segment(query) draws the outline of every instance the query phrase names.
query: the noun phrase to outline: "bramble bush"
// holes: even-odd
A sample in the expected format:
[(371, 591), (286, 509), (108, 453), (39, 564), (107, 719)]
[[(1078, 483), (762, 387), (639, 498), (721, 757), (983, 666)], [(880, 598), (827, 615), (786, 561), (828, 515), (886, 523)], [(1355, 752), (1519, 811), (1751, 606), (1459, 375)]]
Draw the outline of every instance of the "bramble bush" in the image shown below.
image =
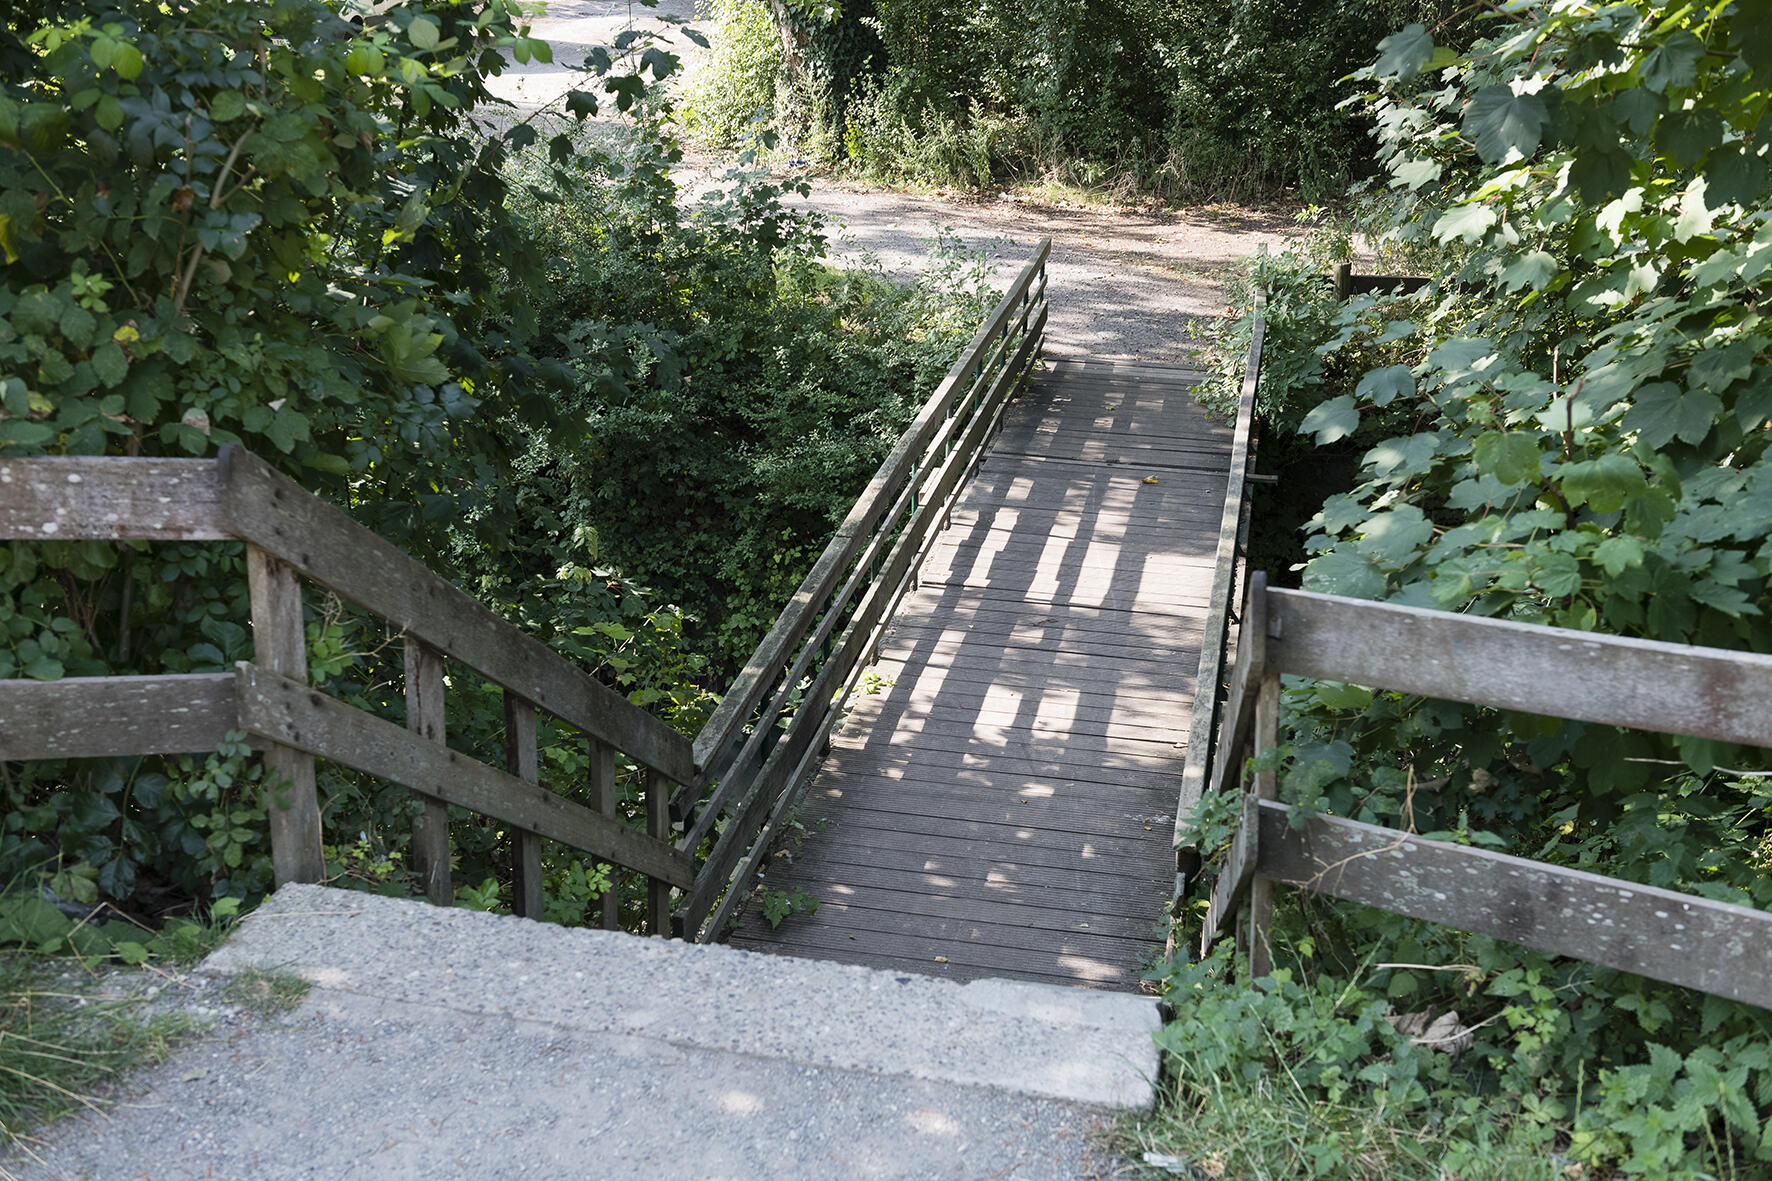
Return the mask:
[[(1271, 416), (1361, 456), (1352, 489), (1331, 493), (1305, 527), (1306, 589), (1648, 638), (1766, 652), (1772, 566), (1771, 340), (1756, 308), (1772, 258), (1767, 118), (1772, 52), (1754, 3), (1665, 10), (1648, 2), (1593, 6), (1518, 2), (1496, 6), (1488, 40), (1461, 56), (1414, 24), (1384, 41), (1376, 65), (1361, 72), (1386, 174), (1362, 210), (1364, 232), (1406, 250), (1434, 282), (1418, 295), (1274, 303), (1287, 332), (1317, 337), (1313, 356), (1288, 358)], [(1772, 1159), (1772, 1026), (1763, 1010), (1359, 907), (1289, 895), (1281, 913), (1279, 962), (1302, 987), (1347, 998), (1323, 1021), (1345, 1021), (1374, 1002), (1437, 1015), (1455, 1009), (1474, 1043), (1400, 1119), (1439, 1130), (1451, 1173), (1510, 1175), (1495, 1157), (1535, 1143), (1577, 1168), (1652, 1176), (1761, 1176)], [(1277, 767), (1282, 798), (1308, 815), (1321, 811), (1760, 908), (1772, 905), (1765, 860), (1772, 805), (1766, 751), (1501, 712), (1320, 681), (1288, 680)], [(1301, 1102), (1363, 1106), (1384, 1097), (1405, 1057), (1370, 1042), (1334, 1057), (1357, 1091), (1304, 1086)], [(1332, 1175), (1440, 1175), (1401, 1141), (1333, 1166)], [(1223, 1003), (1224, 955), (1174, 978), (1178, 1016)], [(1210, 801), (1194, 819), (1204, 840), (1228, 834), (1231, 801)]]

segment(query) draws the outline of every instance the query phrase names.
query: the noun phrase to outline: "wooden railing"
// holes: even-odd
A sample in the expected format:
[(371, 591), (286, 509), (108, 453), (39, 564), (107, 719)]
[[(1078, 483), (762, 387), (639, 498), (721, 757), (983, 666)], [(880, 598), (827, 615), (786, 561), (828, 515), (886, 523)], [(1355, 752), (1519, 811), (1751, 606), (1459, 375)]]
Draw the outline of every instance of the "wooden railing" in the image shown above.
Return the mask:
[[(709, 722), (692, 742), (249, 453), (229, 446), (214, 460), (43, 457), (0, 461), (0, 540), (244, 540), (256, 659), (229, 673), (0, 681), (0, 761), (205, 751), (241, 729), (262, 749), (274, 782), (269, 823), (276, 882), (317, 881), (324, 871), (314, 765), (317, 756), (411, 788), (424, 802), (411, 839), (414, 864), (432, 900), (450, 902), (448, 806), (453, 803), (510, 825), (516, 911), (542, 915), (541, 839), (555, 840), (648, 877), (647, 930), (716, 939), (840, 716), (841, 706), (970, 468), (977, 462), (1006, 403), (1035, 362), (1046, 318), (1045, 265), (1050, 241), (1044, 241), (898, 442)], [(301, 589), (304, 576), (392, 624), (405, 634), (406, 728), (330, 698), (308, 684)], [(444, 659), (468, 665), (505, 691), (507, 767), (495, 768), (449, 748), (444, 741)], [(589, 808), (538, 784), (537, 709), (581, 730), (590, 745)], [(616, 753), (644, 768), (647, 830), (639, 833), (616, 817)], [(601, 910), (604, 926), (616, 924), (612, 896)]]
[[(668, 927), (668, 890), (693, 884), (694, 861), (672, 842), (664, 806), (670, 784), (696, 775), (690, 741), (246, 451), (226, 446), (216, 460), (51, 457), (0, 461), (0, 539), (239, 540), (246, 542), (255, 657), (231, 673), (0, 681), (0, 760), (186, 752), (213, 749), (231, 730), (244, 730), (261, 746), (275, 781), (269, 814), (276, 881), (318, 881), (324, 871), (314, 766), (316, 756), (410, 787), (424, 800), (411, 840), (415, 868), (434, 902), (451, 901), (447, 805), (458, 805), (512, 825), (516, 910), (541, 915), (540, 840), (550, 838), (649, 877), (653, 929)], [(300, 578), (311, 579), (400, 629), (406, 635), (406, 728), (339, 702), (308, 684)], [(509, 759), (501, 770), (444, 745), (443, 658), (468, 665), (505, 690)], [(537, 783), (535, 721), (538, 708), (583, 731), (592, 748), (591, 808), (563, 799)], [(648, 770), (649, 833), (637, 832), (615, 817), (613, 755), (621, 750)]]
[(1026, 377), (1037, 356), (1047, 314), (1045, 267), (1050, 239), (1041, 241), (1015, 281), (896, 444), (695, 741), (696, 779), (680, 791), (674, 807), (687, 826), (679, 848), (692, 851), (711, 836), (714, 842), (695, 884), (678, 910), (679, 929), (689, 937), (718, 938), (841, 715), (841, 708), (900, 598), (912, 585), (919, 562), (935, 532), (943, 525), (966, 475), (979, 460), (1011, 394)]
[[(1277, 747), (1281, 675), (1293, 674), (1548, 716), (1766, 747), (1772, 744), (1772, 656), (1633, 639), (1270, 587), (1264, 574), (1249, 576), (1240, 616), (1229, 609), (1245, 571), (1248, 511), (1245, 506), (1265, 326), (1259, 301), (1246, 367), (1177, 820), (1177, 901), (1184, 899), (1201, 862), (1181, 826), (1205, 792), (1244, 791), (1242, 818), (1214, 887), (1202, 934), (1202, 951), (1244, 911), (1251, 976), (1269, 972), (1273, 883), (1283, 883), (1772, 1009), (1772, 913), (1335, 817), (1298, 818), (1279, 801), (1274, 770), (1252, 771), (1248, 757)], [(1416, 291), (1429, 280), (1402, 276), (1354, 276), (1345, 265), (1329, 278), (1339, 296), (1391, 290)]]
[(1240, 598), (1247, 572), (1246, 554), (1249, 530), (1248, 487), (1254, 474), (1256, 443), (1256, 402), (1265, 336), (1265, 293), (1256, 293), (1253, 326), (1236, 414), (1230, 467), (1216, 550), (1215, 564), (1195, 686), (1195, 695), (1175, 820), (1176, 875), (1173, 898), (1179, 905), (1200, 867), (1200, 851), (1189, 842), (1186, 824), (1212, 773), (1216, 736), (1224, 704), (1224, 675), (1234, 656), (1240, 629), (1232, 607)]

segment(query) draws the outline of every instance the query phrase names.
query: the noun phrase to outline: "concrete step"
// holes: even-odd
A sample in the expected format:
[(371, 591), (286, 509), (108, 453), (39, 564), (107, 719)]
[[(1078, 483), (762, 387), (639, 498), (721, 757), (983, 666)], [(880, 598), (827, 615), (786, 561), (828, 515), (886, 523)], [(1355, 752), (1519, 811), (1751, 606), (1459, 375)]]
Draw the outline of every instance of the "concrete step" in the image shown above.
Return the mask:
[(278, 1023), (214, 1034), (132, 1081), (130, 1098), (107, 1118), (88, 1117), (49, 1129), (34, 1159), (5, 1162), (20, 1177), (506, 1177), (1082, 1177), (1105, 1167), (1097, 1133), (1114, 1111), (1148, 1106), (1157, 1069), (1153, 999), (1000, 979), (971, 983), (551, 925), (315, 886), (284, 886), (202, 968), (225, 977), (258, 972), (299, 975), (313, 985), (302, 1007)]

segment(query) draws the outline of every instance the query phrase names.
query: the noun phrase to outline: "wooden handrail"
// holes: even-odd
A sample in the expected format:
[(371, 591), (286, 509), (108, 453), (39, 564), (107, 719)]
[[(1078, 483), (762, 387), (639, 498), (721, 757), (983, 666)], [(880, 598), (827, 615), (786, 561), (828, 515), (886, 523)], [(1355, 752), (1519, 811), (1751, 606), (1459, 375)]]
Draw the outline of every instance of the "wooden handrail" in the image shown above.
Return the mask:
[[(679, 794), (676, 812), (688, 820), (679, 847), (693, 851), (719, 830), (696, 884), (677, 911), (677, 927), (691, 937), (718, 934), (783, 817), (897, 601), (906, 590), (938, 522), (944, 519), (964, 475), (980, 457), (1012, 389), (1024, 379), (1037, 353), (1046, 320), (1045, 265), (1051, 242), (1045, 238), (901, 436), (695, 742), (698, 776)], [(785, 729), (776, 729), (794, 693), (804, 689)]]
[(1176, 878), (1172, 899), (1179, 904), (1199, 866), (1199, 851), (1186, 841), (1185, 820), (1204, 792), (1213, 770), (1216, 729), (1225, 705), (1222, 682), (1232, 653), (1232, 607), (1242, 578), (1248, 529), (1247, 490), (1254, 467), (1256, 402), (1265, 338), (1265, 292), (1256, 292), (1253, 325), (1239, 397), (1230, 464), (1215, 555), (1214, 572), (1195, 683), (1195, 693), (1175, 818)]
[[(1232, 787), (1241, 776), (1240, 751), (1264, 692), (1277, 696), (1279, 676), (1296, 674), (1484, 706), (1772, 748), (1772, 655), (1660, 642), (1264, 586), (1256, 577), (1244, 612), (1246, 629), (1259, 625), (1261, 637), (1237, 668), (1213, 775), (1214, 789)], [(1772, 913), (1321, 815), (1295, 824), (1289, 807), (1251, 793), (1209, 909), (1204, 937), (1208, 942), (1240, 909), (1244, 892), (1277, 881), (1772, 1008)], [(1253, 974), (1265, 971), (1265, 919), (1257, 914), (1250, 943)], [(1253, 726), (1256, 754), (1276, 743), (1270, 719)]]
[[(690, 740), (501, 618), (409, 556), (243, 449), (226, 445), (216, 460), (57, 456), (0, 461), (0, 539), (239, 540), (247, 542), (258, 662), (231, 674), (0, 681), (0, 760), (209, 751), (231, 730), (246, 730), (290, 788), (271, 809), (270, 826), (277, 881), (316, 880), (323, 872), (312, 766), (316, 756), (404, 784), (426, 797), (431, 823), (413, 839), (431, 898), (445, 902), (450, 894), (445, 806), (452, 802), (514, 825), (513, 849), (519, 866), (533, 868), (538, 839), (552, 838), (681, 890), (694, 884), (694, 862), (663, 833), (638, 833), (601, 811), (570, 802), (517, 775), (480, 763), (448, 748), (439, 734), (409, 732), (307, 687), (298, 575), (306, 576), (404, 631), (409, 652), (431, 662), (438, 693), (442, 657), (458, 660), (507, 690), (511, 717), (533, 721), (537, 706), (646, 767), (655, 794), (695, 775)], [(537, 883), (525, 880), (519, 909), (540, 915)], [(519, 735), (511, 745), (520, 761), (526, 747)]]

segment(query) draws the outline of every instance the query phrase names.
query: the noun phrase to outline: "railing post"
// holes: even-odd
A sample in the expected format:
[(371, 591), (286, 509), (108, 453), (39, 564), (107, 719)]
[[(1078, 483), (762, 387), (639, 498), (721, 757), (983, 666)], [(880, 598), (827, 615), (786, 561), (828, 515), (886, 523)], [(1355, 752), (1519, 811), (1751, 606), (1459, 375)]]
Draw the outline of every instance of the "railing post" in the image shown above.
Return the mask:
[[(588, 786), (592, 805), (601, 814), (613, 818), (616, 812), (615, 749), (594, 737), (588, 741), (589, 755)], [(600, 918), (599, 925), (606, 930), (616, 930), (619, 924), (620, 891), (617, 884), (618, 866), (605, 865), (611, 881), (610, 886), (599, 901)]]
[[(405, 646), (405, 687), (408, 730), (439, 744), (445, 742), (445, 710), (442, 653), (408, 634)], [(447, 803), (420, 792), (422, 811), (414, 820), (412, 834), (413, 862), (427, 897), (436, 905), (449, 905), (453, 899), (450, 875), (450, 856)]]
[[(285, 746), (271, 745), (263, 755), (271, 785), (267, 806), (275, 883), (320, 881), (324, 875), (321, 824), (317, 798), (314, 756)], [(300, 577), (297, 571), (255, 544), (247, 544), (249, 588), (256, 664), (305, 684), (307, 671)]]
[[(513, 828), (509, 834), (513, 879), (513, 908), (519, 916), (539, 920), (543, 917), (545, 906), (541, 857), (541, 837), (534, 832)], [(539, 783), (539, 765), (536, 729), (536, 707), (507, 688), (504, 693), (507, 771), (531, 783)]]
[[(671, 823), (668, 804), (671, 784), (662, 772), (648, 767), (646, 785), (646, 804), (649, 834), (658, 840), (669, 842), (671, 838)], [(671, 930), (670, 884), (657, 879), (648, 878), (647, 933), (662, 937), (669, 937)]]

